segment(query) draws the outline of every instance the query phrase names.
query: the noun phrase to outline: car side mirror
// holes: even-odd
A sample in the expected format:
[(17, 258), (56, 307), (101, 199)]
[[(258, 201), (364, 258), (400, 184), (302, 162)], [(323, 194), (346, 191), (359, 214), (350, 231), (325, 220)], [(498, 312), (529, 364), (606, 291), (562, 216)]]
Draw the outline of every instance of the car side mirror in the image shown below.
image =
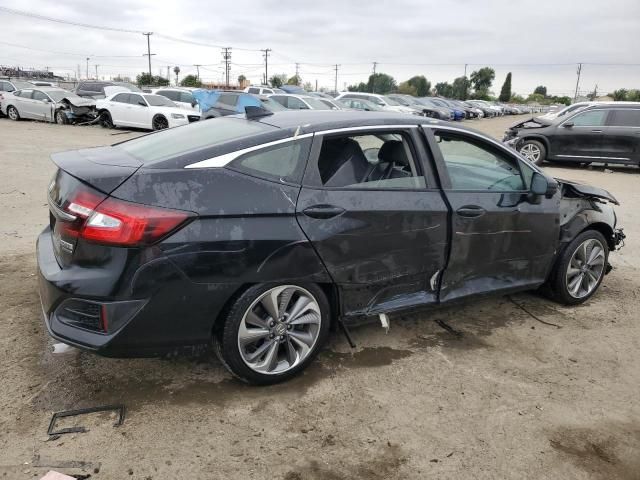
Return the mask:
[(47, 98), (48, 99), (45, 99), (41, 100), (45, 103), (50, 103), (51, 101), (51, 100)]
[(532, 195), (537, 196), (545, 196), (546, 198), (550, 198), (554, 196), (558, 189), (558, 184), (555, 180), (547, 178), (542, 174), (538, 172), (534, 172), (532, 177), (530, 191)]
[(198, 104), (196, 100), (194, 100), (191, 102), (191, 106), (194, 107)]
[(566, 128), (571, 128), (575, 125), (571, 122), (567, 122), (563, 124), (563, 127)]
[(148, 105), (143, 101), (141, 99), (139, 102), (138, 100), (138, 105), (145, 107)]

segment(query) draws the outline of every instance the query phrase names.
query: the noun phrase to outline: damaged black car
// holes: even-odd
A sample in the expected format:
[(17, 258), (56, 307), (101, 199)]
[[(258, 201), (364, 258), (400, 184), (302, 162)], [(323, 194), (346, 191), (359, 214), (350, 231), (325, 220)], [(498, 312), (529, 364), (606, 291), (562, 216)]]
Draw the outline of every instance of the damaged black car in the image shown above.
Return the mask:
[(388, 326), (389, 314), (471, 300), (486, 295), (540, 289), (562, 304), (580, 304), (593, 296), (610, 268), (608, 256), (623, 241), (613, 208), (617, 200), (605, 190), (553, 179), (512, 150), (482, 134), (444, 122), (400, 114), (346, 111), (270, 112), (257, 108), (242, 116), (228, 116), (160, 132), (110, 146), (53, 154), (52, 159), (58, 168), (48, 190), (50, 222), (37, 241), (39, 287), (45, 323), (50, 335), (65, 343), (108, 356), (158, 355), (186, 345), (213, 345), (223, 363), (238, 379), (257, 384), (270, 384), (290, 378), (308, 366), (327, 339), (331, 323), (347, 327), (374, 320)]
[(640, 165), (640, 103), (636, 102), (595, 104), (556, 119), (534, 118), (514, 125), (505, 132), (504, 143), (515, 149), (536, 165), (540, 165), (545, 161), (580, 164), (585, 165), (593, 163)]

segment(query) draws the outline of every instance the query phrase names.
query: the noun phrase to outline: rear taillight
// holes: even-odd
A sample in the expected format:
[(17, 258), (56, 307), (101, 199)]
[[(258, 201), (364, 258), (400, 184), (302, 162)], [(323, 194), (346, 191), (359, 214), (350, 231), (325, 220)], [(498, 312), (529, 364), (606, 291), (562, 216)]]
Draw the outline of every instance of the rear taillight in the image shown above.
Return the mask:
[(64, 237), (79, 238), (92, 242), (103, 244), (131, 247), (155, 243), (187, 221), (192, 214), (187, 212), (143, 205), (105, 196), (87, 187), (77, 189), (69, 200), (62, 208), (63, 212), (76, 219), (57, 222)]

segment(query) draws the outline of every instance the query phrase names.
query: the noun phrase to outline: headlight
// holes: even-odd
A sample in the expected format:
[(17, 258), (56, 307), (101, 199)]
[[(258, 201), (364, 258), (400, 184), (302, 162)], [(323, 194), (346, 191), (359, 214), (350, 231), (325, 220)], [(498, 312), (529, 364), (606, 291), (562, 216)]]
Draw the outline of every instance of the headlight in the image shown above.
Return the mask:
[(186, 116), (182, 114), (172, 113), (171, 116), (171, 118), (176, 119), (184, 119), (185, 117)]

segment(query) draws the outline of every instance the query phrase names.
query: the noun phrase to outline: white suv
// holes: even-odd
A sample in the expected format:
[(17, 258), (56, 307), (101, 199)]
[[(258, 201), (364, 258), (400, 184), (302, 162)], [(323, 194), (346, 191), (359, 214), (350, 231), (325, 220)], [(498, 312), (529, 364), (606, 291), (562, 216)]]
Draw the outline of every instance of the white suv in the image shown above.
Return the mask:
[(178, 107), (190, 110), (200, 111), (199, 106), (190, 92), (195, 89), (186, 88), (166, 87), (160, 87), (162, 88), (153, 89), (152, 93), (163, 96), (174, 102)]
[(347, 99), (363, 99), (371, 102), (383, 109), (383, 110), (403, 113), (421, 115), (421, 112), (417, 109), (402, 105), (394, 100), (384, 95), (370, 93), (352, 92), (341, 92), (336, 98), (336, 100)]
[(277, 93), (287, 93), (282, 90), (266, 86), (250, 86), (246, 88), (245, 87), (244, 92), (256, 95), (271, 95)]

